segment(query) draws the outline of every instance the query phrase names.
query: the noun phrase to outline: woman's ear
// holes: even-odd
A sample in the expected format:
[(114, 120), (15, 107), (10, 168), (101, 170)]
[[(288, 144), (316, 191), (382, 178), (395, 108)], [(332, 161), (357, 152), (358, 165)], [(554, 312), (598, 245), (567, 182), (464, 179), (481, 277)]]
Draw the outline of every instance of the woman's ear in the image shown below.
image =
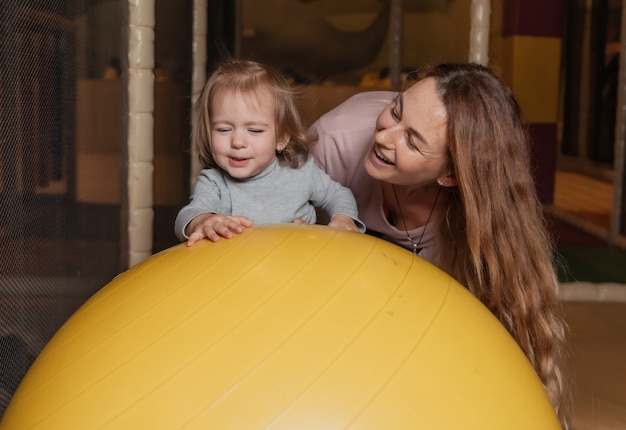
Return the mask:
[(451, 172), (447, 172), (449, 173), (438, 178), (437, 177), (437, 182), (440, 186), (447, 187), (453, 187), (457, 186), (457, 182), (455, 177)]

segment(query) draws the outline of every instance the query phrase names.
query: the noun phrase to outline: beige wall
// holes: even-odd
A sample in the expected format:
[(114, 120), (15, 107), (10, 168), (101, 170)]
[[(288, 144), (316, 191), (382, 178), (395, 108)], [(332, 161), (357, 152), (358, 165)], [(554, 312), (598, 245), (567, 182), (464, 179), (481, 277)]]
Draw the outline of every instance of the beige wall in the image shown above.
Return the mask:
[[(119, 204), (121, 189), (120, 178), (122, 162), (122, 128), (123, 114), (121, 110), (121, 85), (119, 81), (94, 80), (79, 80), (77, 84), (76, 119), (76, 197), (78, 201), (86, 203), (111, 204)], [(187, 101), (182, 85), (174, 82), (160, 82), (155, 85), (154, 173), (154, 205), (178, 205), (188, 196), (182, 196), (185, 178), (183, 177), (186, 160), (186, 129), (183, 103)]]

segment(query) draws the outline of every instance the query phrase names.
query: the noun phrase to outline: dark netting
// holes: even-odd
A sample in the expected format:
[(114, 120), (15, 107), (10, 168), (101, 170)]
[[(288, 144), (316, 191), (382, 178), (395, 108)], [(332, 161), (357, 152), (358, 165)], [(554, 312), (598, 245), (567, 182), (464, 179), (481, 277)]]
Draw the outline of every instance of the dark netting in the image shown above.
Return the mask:
[(96, 66), (81, 54), (87, 52), (81, 41), (86, 42), (90, 39), (83, 21), (91, 5), (76, 2), (5, 0), (0, 9), (0, 97), (1, 175), (0, 232), (0, 412), (4, 411), (11, 396), (33, 360), (49, 339), (78, 306), (119, 271), (119, 204), (101, 205), (82, 204), (76, 197), (77, 184), (82, 180), (77, 175), (76, 132), (76, 81)]
[[(120, 67), (124, 14), (127, 2), (120, 0), (3, 0), (0, 10), (0, 304), (0, 417), (30, 365), (51, 337), (78, 307), (122, 270), (123, 264), (120, 260), (120, 182), (122, 131), (122, 114)], [(173, 218), (188, 192), (187, 130), (186, 121), (189, 98), (191, 6), (173, 2), (161, 2), (156, 15), (170, 14), (168, 35), (162, 37), (168, 44), (162, 54), (157, 53), (159, 79), (156, 106), (160, 118), (156, 127), (162, 136), (155, 150), (155, 250), (174, 245)]]
[[(74, 311), (125, 267), (121, 259), (120, 173), (123, 136), (122, 82), (121, 77), (124, 15), (128, 4), (123, 0), (4, 0), (0, 9), (0, 391), (0, 417), (30, 365), (52, 336)], [(173, 232), (174, 216), (188, 196), (188, 117), (190, 86), (192, 13), (191, 2), (157, 1), (155, 13), (160, 30), (155, 39), (156, 78), (155, 91), (154, 252), (177, 243)]]

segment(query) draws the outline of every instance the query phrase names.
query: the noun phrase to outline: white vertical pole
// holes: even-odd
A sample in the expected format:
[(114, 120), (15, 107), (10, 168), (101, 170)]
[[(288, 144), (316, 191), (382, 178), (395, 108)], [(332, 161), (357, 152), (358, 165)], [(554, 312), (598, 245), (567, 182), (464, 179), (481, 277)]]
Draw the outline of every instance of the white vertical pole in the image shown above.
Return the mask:
[(153, 209), (154, 101), (154, 78), (155, 0), (128, 0), (128, 21), (127, 25), (128, 47), (126, 52), (127, 72), (125, 99), (126, 115), (124, 132), (125, 136), (123, 164), (123, 174), (126, 186), (122, 193), (122, 215), (126, 222), (122, 224), (125, 231), (127, 249), (121, 251), (126, 256), (126, 267), (132, 267), (152, 254), (153, 221), (154, 213)]
[[(193, 5), (192, 51), (192, 76), (191, 89), (192, 95), (191, 100), (192, 106), (196, 101), (205, 83), (206, 78), (207, 56), (207, 0), (194, 0)], [(190, 189), (193, 189), (198, 174), (201, 169), (196, 150), (192, 145), (191, 155)]]
[(472, 0), (471, 7), (471, 14), (469, 50), (469, 62), (476, 63), (487, 66), (489, 62), (489, 46), (490, 30), (491, 4), (491, 0)]
[(620, 235), (624, 234), (623, 229), (626, 228), (626, 196), (623, 189), (626, 185), (626, 174), (625, 170), (626, 158), (626, 0), (623, 0), (622, 5), (621, 28), (621, 36), (620, 34), (621, 45), (617, 97), (616, 125), (615, 132), (614, 167), (614, 192), (611, 216), (609, 238), (609, 243), (616, 243), (620, 242)]

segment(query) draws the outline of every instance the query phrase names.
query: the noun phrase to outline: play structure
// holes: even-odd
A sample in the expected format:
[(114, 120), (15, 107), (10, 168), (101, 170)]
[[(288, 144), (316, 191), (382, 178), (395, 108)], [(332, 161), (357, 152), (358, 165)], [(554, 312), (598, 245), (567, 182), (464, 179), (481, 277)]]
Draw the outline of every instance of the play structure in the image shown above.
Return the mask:
[[(626, 28), (626, 9), (617, 3), (509, 0), (197, 0), (186, 2), (107, 0), (72, 2), (45, 0), (6, 2), (0, 10), (1, 167), (0, 268), (0, 421), (25, 373), (60, 327), (97, 291), (108, 285), (68, 322), (37, 361), (13, 403), (2, 428), (36, 428), (94, 426), (114, 427), (149, 406), (145, 426), (165, 427), (173, 420), (201, 426), (205, 416), (238, 407), (238, 418), (256, 420), (254, 428), (297, 412), (327, 411), (324, 400), (354, 417), (353, 428), (376, 414), (387, 422), (378, 428), (410, 426), (414, 410), (427, 427), (444, 427), (466, 419), (461, 428), (489, 426), (480, 420), (504, 420), (509, 412), (517, 420), (521, 410), (533, 411), (519, 420), (520, 427), (532, 419), (554, 424), (535, 377), (507, 339), (468, 297), (468, 308), (452, 318), (449, 311), (435, 315), (432, 306), (456, 310), (448, 299), (427, 292), (453, 291), (450, 297), (464, 297), (453, 282), (383, 243), (340, 235), (329, 242), (343, 253), (325, 261), (292, 242), (288, 258), (263, 274), (267, 280), (250, 288), (267, 292), (298, 255), (309, 261), (317, 283), (281, 285), (281, 291), (311, 290), (303, 299), (338, 287), (335, 276), (366, 278), (358, 291), (372, 294), (375, 280), (382, 289), (418, 288), (399, 319), (378, 320), (407, 325), (378, 326), (380, 338), (364, 338), (346, 323), (360, 324), (355, 292), (333, 320), (303, 346), (298, 360), (275, 362), (269, 336), (260, 336), (253, 345), (238, 343), (227, 368), (214, 361), (203, 374), (168, 368), (176, 358), (199, 364), (226, 345), (204, 343), (218, 332), (203, 328), (176, 332), (178, 344), (159, 344), (157, 333), (168, 336), (168, 320), (181, 322), (180, 309), (166, 306), (170, 297), (180, 299), (186, 290), (198, 313), (205, 290), (194, 284), (181, 284), (192, 273), (216, 289), (215, 266), (206, 266), (212, 273), (190, 270), (178, 256), (196, 256), (208, 265), (218, 249), (250, 258), (244, 247), (261, 250), (254, 258), (268, 258), (281, 247), (268, 234), (286, 237), (287, 230), (258, 229), (236, 241), (189, 250), (180, 246), (152, 258), (152, 254), (175, 244), (172, 226), (176, 211), (186, 201), (198, 167), (188, 145), (188, 110), (218, 55), (217, 41), (225, 41), (229, 53), (242, 56), (261, 52), (291, 75), (294, 62), (313, 75), (332, 75), (324, 81), (298, 84), (307, 124), (356, 92), (372, 89), (398, 89), (404, 68), (444, 61), (474, 61), (492, 66), (508, 81), (519, 98), (533, 138), (539, 191), (549, 203), (554, 176), (553, 156), (577, 152), (576, 161), (599, 141), (598, 127), (617, 113), (615, 132), (615, 166), (611, 170), (612, 210), (610, 229), (578, 226), (606, 242), (624, 246), (625, 57), (626, 33), (609, 38), (615, 29)], [(148, 293), (164, 300), (156, 309), (166, 311), (151, 333), (135, 299), (147, 307)], [(576, 291), (566, 300), (624, 301), (602, 286), (589, 285), (583, 296)], [(335, 361), (313, 366), (312, 360), (328, 355), (336, 336), (354, 340)], [(279, 362), (286, 376), (301, 375), (285, 382), (274, 373), (266, 374), (269, 388), (245, 385), (262, 377), (255, 369), (275, 370)], [(407, 277), (403, 287), (382, 278), (392, 260)], [(621, 48), (619, 65), (613, 56), (613, 75), (603, 73), (605, 54), (609, 46)], [(306, 228), (288, 237), (306, 244), (317, 242), (308, 236), (327, 233)], [(368, 375), (347, 386), (327, 382), (338, 372), (347, 379), (357, 372)], [(602, 407), (594, 400), (575, 415), (600, 417)], [(619, 109), (599, 108), (597, 102), (612, 91)], [(126, 290), (133, 298), (110, 309), (104, 305)], [(576, 216), (547, 205), (553, 214), (577, 226)], [(206, 405), (196, 403), (209, 389), (221, 393)], [(329, 390), (317, 405), (312, 394), (323, 385)], [(206, 383), (208, 378), (223, 377), (240, 385)], [(243, 360), (259, 360), (243, 377)], [(232, 263), (238, 275), (248, 262)], [(288, 315), (276, 314), (290, 330)], [(494, 388), (497, 375), (508, 385)], [(141, 264), (110, 283), (120, 272)], [(486, 322), (483, 328), (472, 325), (475, 319)], [(286, 308), (298, 317), (301, 307)], [(377, 249), (366, 259), (363, 249)], [(227, 309), (235, 313), (244, 300)], [(479, 346), (487, 359), (476, 357)], [(363, 354), (349, 352), (355, 344)], [(266, 422), (259, 411), (274, 417)], [(245, 408), (234, 399), (246, 399)]]
[(0, 425), (0, 429), (127, 429), (131, 428), (184, 429), (417, 429), (559, 429), (559, 424), (541, 383), (515, 341), (483, 305), (445, 273), (400, 247), (370, 236), (313, 225), (280, 225), (253, 228), (230, 240), (202, 241), (190, 248), (182, 244), (156, 254), (115, 278), (82, 306), (55, 335), (36, 360), (19, 387)]

